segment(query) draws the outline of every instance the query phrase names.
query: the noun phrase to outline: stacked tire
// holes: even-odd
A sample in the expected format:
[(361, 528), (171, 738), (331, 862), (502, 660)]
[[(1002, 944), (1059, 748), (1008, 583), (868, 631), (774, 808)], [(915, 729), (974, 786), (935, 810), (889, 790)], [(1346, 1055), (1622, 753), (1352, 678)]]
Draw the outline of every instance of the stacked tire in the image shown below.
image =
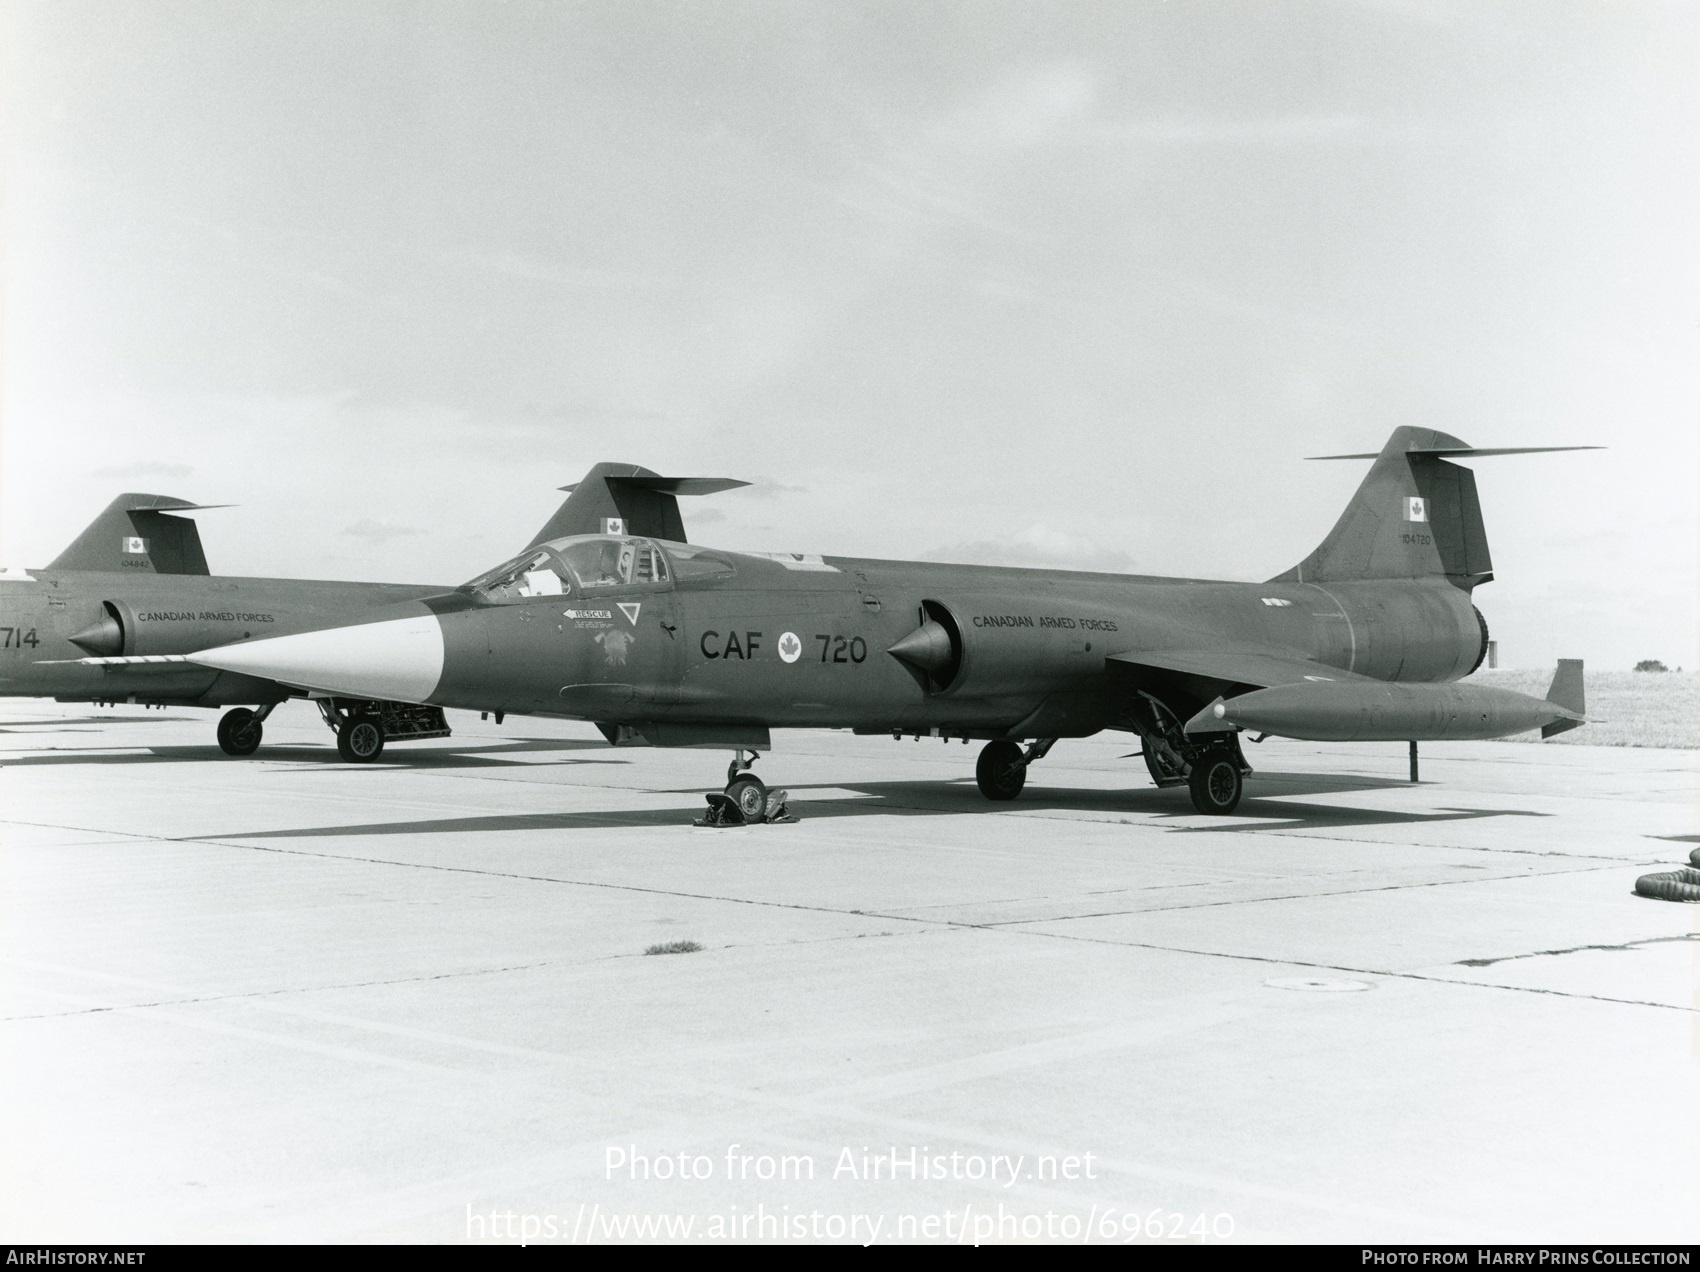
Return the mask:
[(1692, 867), (1645, 875), (1637, 879), (1634, 888), (1635, 893), (1648, 898), (1680, 902), (1700, 902), (1700, 848), (1695, 848), (1690, 855)]

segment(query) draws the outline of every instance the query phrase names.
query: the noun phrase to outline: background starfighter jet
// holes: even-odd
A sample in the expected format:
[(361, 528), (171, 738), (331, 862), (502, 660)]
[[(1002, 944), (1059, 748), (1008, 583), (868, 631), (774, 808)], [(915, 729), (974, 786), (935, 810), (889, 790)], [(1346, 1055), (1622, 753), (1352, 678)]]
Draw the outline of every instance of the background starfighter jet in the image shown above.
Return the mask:
[[(1472, 474), (1453, 459), (1521, 452), (1475, 449), (1441, 432), (1401, 427), (1374, 456), (1370, 471), (1331, 534), (1300, 564), (1264, 584), (721, 551), (685, 544), (674, 497), (690, 483), (618, 479), (605, 465), (579, 486), (576, 524), (555, 526), (521, 555), (453, 591), (366, 611), (354, 624), (180, 654), (187, 666), (337, 696), (593, 720), (610, 741), (735, 750), (726, 796), (752, 821), (765, 814), (766, 789), (740, 766), (745, 752), (768, 750), (773, 727), (823, 727), (982, 740), (976, 777), (987, 798), (1010, 800), (1055, 741), (1113, 728), (1139, 734), (1149, 775), (1161, 786), (1187, 784), (1200, 811), (1227, 814), (1238, 804), (1247, 767), (1238, 742), (1242, 729), (1309, 739), (1405, 740), (1494, 738), (1540, 727), (1547, 736), (1584, 722), (1580, 663), (1563, 665), (1546, 699), (1459, 683), (1483, 662), (1489, 629), (1470, 596), (1493, 572)], [(599, 533), (571, 533), (590, 512), (601, 522)]]
[[(212, 576), (194, 520), (176, 514), (208, 507), (166, 495), (122, 494), (48, 567), (0, 576), (0, 696), (52, 697), (60, 701), (210, 707), (241, 705), (220, 719), (218, 743), (228, 755), (251, 755), (262, 741), (263, 721), (280, 702), (305, 691), (273, 679), (184, 662), (180, 655), (215, 646), (346, 624), (401, 602), (441, 594), (447, 586)], [(383, 694), (315, 697), (345, 759), (368, 760), (380, 753), (386, 740), (448, 736), (449, 728), (441, 708)], [(731, 488), (745, 483), (663, 478), (631, 465), (598, 465), (591, 476), (618, 489), (631, 512), (650, 521), (660, 516), (653, 501), (666, 497), (673, 519), (656, 523), (684, 538), (673, 495)], [(619, 528), (620, 508), (569, 496), (533, 540)]]

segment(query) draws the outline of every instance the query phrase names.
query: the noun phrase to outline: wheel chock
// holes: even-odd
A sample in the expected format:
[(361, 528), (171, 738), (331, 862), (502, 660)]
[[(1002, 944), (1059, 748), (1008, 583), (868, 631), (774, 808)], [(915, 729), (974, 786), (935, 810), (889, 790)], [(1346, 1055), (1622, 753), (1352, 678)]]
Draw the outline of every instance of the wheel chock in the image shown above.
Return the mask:
[(693, 820), (693, 826), (718, 828), (758, 824), (793, 824), (799, 819), (787, 808), (788, 792), (783, 790), (769, 792), (766, 802), (764, 815), (752, 822), (745, 817), (737, 802), (719, 791), (704, 795), (709, 808), (703, 818)]

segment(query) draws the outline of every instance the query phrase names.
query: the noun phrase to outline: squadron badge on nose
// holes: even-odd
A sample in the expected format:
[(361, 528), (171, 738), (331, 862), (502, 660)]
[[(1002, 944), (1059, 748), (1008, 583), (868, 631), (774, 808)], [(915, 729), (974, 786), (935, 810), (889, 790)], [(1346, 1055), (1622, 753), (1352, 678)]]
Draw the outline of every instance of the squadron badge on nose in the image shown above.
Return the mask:
[(632, 633), (618, 629), (610, 629), (599, 633), (593, 640), (602, 645), (608, 667), (625, 666), (628, 647), (636, 640)]

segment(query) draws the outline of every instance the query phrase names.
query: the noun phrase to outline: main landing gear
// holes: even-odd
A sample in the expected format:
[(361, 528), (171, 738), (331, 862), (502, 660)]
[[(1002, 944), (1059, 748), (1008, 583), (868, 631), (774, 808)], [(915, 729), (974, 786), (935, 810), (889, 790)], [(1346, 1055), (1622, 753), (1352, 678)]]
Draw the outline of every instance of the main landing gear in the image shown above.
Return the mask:
[(702, 826), (727, 826), (749, 824), (792, 822), (798, 820), (787, 809), (788, 792), (782, 790), (770, 791), (764, 782), (749, 769), (760, 757), (757, 752), (750, 751), (746, 762), (744, 749), (737, 749), (727, 771), (727, 782), (722, 794), (707, 794), (708, 813), (694, 824)]
[(384, 750), (386, 733), (382, 717), (368, 710), (341, 707), (334, 699), (317, 699), (317, 704), (326, 724), (335, 732), (338, 755), (347, 763), (370, 763), (379, 758)]
[[(338, 753), (345, 762), (368, 763), (381, 757), (387, 741), (425, 739), (451, 736), (443, 708), (386, 701), (343, 698), (315, 700), (325, 722), (335, 735)], [(218, 745), (230, 756), (251, 756), (261, 744), (264, 721), (280, 703), (272, 702), (253, 710), (238, 707), (224, 714), (217, 727)], [(504, 712), (496, 711), (496, 721), (500, 725)]]
[(980, 790), (986, 798), (996, 801), (1014, 800), (1024, 788), (1027, 766), (1045, 756), (1058, 739), (1039, 739), (1024, 750), (1017, 742), (1004, 739), (992, 740), (982, 750), (976, 763), (976, 779)]
[(1141, 691), (1130, 720), (1143, 742), (1142, 754), (1154, 784), (1162, 788), (1186, 784), (1195, 810), (1208, 815), (1227, 815), (1235, 810), (1243, 794), (1243, 778), (1252, 771), (1244, 758), (1237, 733), (1207, 735), (1207, 742), (1185, 734), (1180, 717), (1165, 702)]
[(1193, 804), (1200, 813), (1223, 815), (1232, 813), (1240, 801), (1243, 791), (1242, 761), (1237, 754), (1238, 747), (1214, 746), (1193, 762), (1187, 780)]
[(275, 708), (276, 702), (260, 706), (257, 710), (237, 708), (226, 713), (219, 722), (216, 732), (218, 744), (227, 755), (239, 757), (253, 754), (261, 744), (263, 733), (263, 722)]

